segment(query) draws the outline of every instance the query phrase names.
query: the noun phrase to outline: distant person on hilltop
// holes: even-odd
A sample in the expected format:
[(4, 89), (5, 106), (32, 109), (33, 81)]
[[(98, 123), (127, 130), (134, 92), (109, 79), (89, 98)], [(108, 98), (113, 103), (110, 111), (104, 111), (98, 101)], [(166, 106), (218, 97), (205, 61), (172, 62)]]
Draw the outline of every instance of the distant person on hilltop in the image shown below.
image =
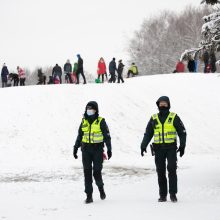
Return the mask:
[(104, 76), (106, 73), (106, 65), (104, 59), (101, 57), (98, 63), (98, 69), (97, 70), (98, 78), (99, 80), (101, 75), (102, 78), (102, 83), (104, 83)]
[(204, 68), (204, 73), (207, 73), (207, 68), (209, 64), (209, 54), (207, 50), (205, 49), (203, 54)]
[(216, 60), (217, 62), (216, 57), (214, 52), (213, 50), (210, 54), (210, 64), (211, 72), (214, 73), (216, 72)]
[(52, 72), (52, 76), (54, 80), (54, 82), (57, 81), (58, 77), (59, 79), (59, 83), (62, 84), (62, 68), (57, 64), (56, 64), (53, 69)]
[(188, 62), (188, 65), (187, 65), (189, 72), (195, 72), (195, 62), (193, 58), (190, 58)]
[(18, 75), (20, 83), (20, 86), (25, 86), (25, 83), (26, 77), (24, 69), (23, 69), (18, 66), (17, 67)]
[(127, 74), (127, 78), (129, 78), (131, 73), (132, 77), (136, 77), (134, 76), (138, 75), (138, 69), (136, 65), (134, 64), (136, 63), (132, 63), (132, 64), (129, 69)]
[(111, 140), (110, 133), (107, 125), (105, 119), (99, 116), (99, 111), (97, 102), (93, 101), (89, 101), (86, 106), (84, 116), (81, 123), (78, 131), (78, 135), (74, 146), (73, 153), (74, 158), (76, 159), (78, 158), (77, 153), (79, 148), (81, 147), (83, 168), (84, 170), (84, 176), (85, 192), (87, 196), (85, 203), (93, 203), (93, 187), (92, 182), (94, 177), (96, 185), (97, 185), (100, 193), (100, 197), (103, 201), (106, 197), (104, 189), (104, 185), (102, 177), (103, 159), (105, 157), (104, 150), (104, 142), (107, 148), (108, 159), (112, 158), (112, 153)]
[[(159, 196), (158, 202), (166, 202), (167, 198), (168, 190), (166, 174), (166, 160), (169, 180), (169, 190), (170, 198), (172, 202), (177, 202), (177, 196), (176, 198), (177, 190), (177, 175), (176, 171), (177, 167), (177, 152), (180, 152), (180, 158), (184, 155), (186, 143), (186, 131), (184, 126), (181, 120), (177, 114), (169, 111), (170, 109), (170, 99), (166, 96), (162, 96), (157, 100), (156, 105), (158, 106), (159, 112), (151, 116), (146, 128), (143, 140), (141, 144), (141, 153), (142, 157), (147, 152), (146, 149), (152, 138), (154, 135), (154, 141), (151, 148), (152, 155), (155, 155), (155, 161), (157, 174), (158, 176), (159, 192), (160, 198)], [(179, 136), (180, 144), (177, 149), (177, 135)]]
[(86, 79), (84, 73), (83, 64), (83, 60), (80, 55), (81, 54), (77, 54), (78, 62), (78, 64), (76, 74), (77, 81), (76, 84), (79, 84), (79, 74), (81, 74), (83, 78), (84, 82), (83, 84), (86, 84)]
[(4, 62), (1, 72), (1, 76), (2, 84), (2, 88), (7, 87), (8, 78), (9, 72), (7, 67), (5, 63)]
[(109, 64), (109, 71), (111, 78), (110, 76), (109, 83), (115, 83), (116, 79), (116, 75), (115, 74), (117, 70), (115, 59), (114, 57), (111, 62)]
[(69, 83), (73, 83), (71, 76), (72, 70), (72, 66), (69, 59), (68, 59), (64, 66), (64, 72), (66, 76), (65, 75), (65, 79), (67, 76), (67, 78), (69, 82)]
[(185, 67), (184, 63), (180, 60), (179, 60), (176, 65), (176, 72), (179, 73), (185, 72)]
[(122, 60), (117, 61), (119, 62), (118, 69), (117, 67), (118, 78), (118, 82), (116, 83), (120, 83), (121, 80), (123, 84), (124, 82), (123, 78), (123, 74), (124, 64), (123, 65)]

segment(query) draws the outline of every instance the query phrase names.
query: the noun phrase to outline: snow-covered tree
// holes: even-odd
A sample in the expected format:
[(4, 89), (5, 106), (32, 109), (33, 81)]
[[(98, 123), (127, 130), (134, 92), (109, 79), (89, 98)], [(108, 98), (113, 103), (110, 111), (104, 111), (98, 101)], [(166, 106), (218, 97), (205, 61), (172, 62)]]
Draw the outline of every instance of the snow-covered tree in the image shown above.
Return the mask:
[(207, 7), (197, 8), (191, 6), (187, 6), (183, 12), (179, 14), (168, 11), (163, 12), (156, 17), (149, 18), (144, 21), (139, 31), (135, 31), (135, 35), (131, 41), (129, 46), (128, 51), (130, 55), (130, 63), (134, 62), (138, 65), (140, 74), (143, 75), (154, 74), (158, 74), (172, 72), (175, 68), (176, 63), (179, 58), (179, 53), (187, 48), (191, 48), (195, 45), (199, 44), (201, 40), (201, 29), (202, 23), (201, 18), (206, 14), (211, 12)]

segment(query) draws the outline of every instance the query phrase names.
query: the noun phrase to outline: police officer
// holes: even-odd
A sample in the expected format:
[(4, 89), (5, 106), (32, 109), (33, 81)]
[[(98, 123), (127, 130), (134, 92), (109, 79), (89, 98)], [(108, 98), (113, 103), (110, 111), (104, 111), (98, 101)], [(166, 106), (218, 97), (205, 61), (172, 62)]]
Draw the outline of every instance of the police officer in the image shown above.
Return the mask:
[(95, 101), (91, 101), (86, 105), (86, 109), (78, 131), (78, 135), (74, 146), (73, 155), (76, 160), (78, 158), (77, 153), (79, 147), (81, 147), (82, 154), (82, 158), (84, 173), (85, 188), (85, 192), (87, 196), (85, 203), (92, 203), (93, 201), (92, 192), (93, 194), (93, 188), (92, 183), (93, 181), (92, 174), (94, 178), (99, 190), (101, 199), (104, 200), (106, 196), (104, 189), (104, 185), (101, 171), (102, 171), (104, 144), (105, 143), (107, 147), (107, 151), (108, 159), (110, 159), (112, 155), (111, 144), (111, 139), (108, 127), (106, 123), (104, 118), (99, 117), (99, 112), (98, 105)]
[[(181, 120), (177, 114), (169, 111), (170, 107), (170, 102), (168, 96), (161, 96), (156, 103), (159, 109), (159, 113), (153, 115), (148, 123), (141, 146), (141, 155), (144, 156), (144, 151), (146, 154), (146, 149), (152, 138), (154, 135), (154, 142), (152, 146), (155, 154), (155, 161), (158, 178), (159, 190), (159, 194), (160, 196), (158, 200), (160, 202), (165, 202), (167, 199), (167, 191), (166, 164), (167, 159), (167, 166), (169, 181), (169, 190), (170, 198), (172, 202), (177, 202), (177, 196), (176, 198), (177, 190), (177, 176), (176, 172), (177, 166), (177, 152), (180, 152), (180, 158), (184, 155), (185, 146), (186, 142), (186, 131), (184, 126)], [(179, 136), (180, 142), (179, 148), (177, 150), (177, 135)]]

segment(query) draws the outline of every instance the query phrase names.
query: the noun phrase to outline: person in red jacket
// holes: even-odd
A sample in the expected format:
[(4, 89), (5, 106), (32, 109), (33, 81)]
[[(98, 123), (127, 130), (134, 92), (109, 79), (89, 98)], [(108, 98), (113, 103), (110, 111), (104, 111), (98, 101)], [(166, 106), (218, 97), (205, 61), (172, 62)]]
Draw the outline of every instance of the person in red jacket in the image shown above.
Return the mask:
[(183, 62), (179, 60), (176, 65), (176, 72), (180, 73), (181, 72), (185, 72), (185, 66)]
[(104, 83), (104, 76), (106, 73), (106, 65), (104, 59), (101, 57), (98, 63), (98, 69), (97, 70), (98, 78), (99, 80), (101, 75), (102, 77), (102, 83)]

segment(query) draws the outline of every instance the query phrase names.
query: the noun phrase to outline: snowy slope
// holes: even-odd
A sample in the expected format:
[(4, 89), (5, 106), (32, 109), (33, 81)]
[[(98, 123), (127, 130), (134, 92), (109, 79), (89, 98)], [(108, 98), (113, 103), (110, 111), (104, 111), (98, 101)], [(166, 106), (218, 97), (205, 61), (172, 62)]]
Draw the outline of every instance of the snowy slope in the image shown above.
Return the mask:
[[(71, 219), (102, 219), (120, 218), (120, 214), (116, 214), (117, 210), (123, 213), (123, 219), (132, 219), (138, 216), (142, 219), (149, 217), (156, 219), (162, 218), (167, 219), (175, 219), (171, 216), (178, 215), (178, 220), (195, 218), (206, 219), (212, 214), (212, 219), (219, 219), (217, 209), (220, 198), (220, 162), (220, 139), (219, 132), (220, 116), (219, 112), (220, 104), (220, 78), (218, 74), (170, 74), (163, 75), (140, 77), (126, 80), (125, 84), (110, 84), (64, 85), (35, 86), (0, 89), (1, 106), (0, 125), (0, 196), (5, 199), (0, 201), (0, 218), (17, 219), (27, 218), (36, 219)], [(158, 190), (154, 162), (149, 150), (147, 156), (143, 158), (140, 155), (140, 145), (146, 125), (152, 114), (157, 112), (156, 101), (161, 95), (169, 95), (171, 102), (171, 111), (177, 112), (185, 125), (188, 133), (186, 155), (179, 160), (180, 200), (174, 212), (173, 204), (169, 203), (163, 205), (157, 203)], [(79, 151), (80, 160), (74, 160), (72, 156), (72, 149), (86, 104), (90, 99), (99, 102), (100, 115), (105, 118), (109, 126), (112, 138), (113, 156), (111, 160), (104, 163), (104, 176), (107, 192), (107, 200), (102, 203), (95, 194), (95, 203), (86, 207), (82, 202), (84, 197), (81, 158)], [(10, 206), (16, 207), (14, 213), (10, 212)], [(163, 212), (167, 213), (167, 217), (163, 216)], [(190, 210), (193, 215), (188, 215)]]

